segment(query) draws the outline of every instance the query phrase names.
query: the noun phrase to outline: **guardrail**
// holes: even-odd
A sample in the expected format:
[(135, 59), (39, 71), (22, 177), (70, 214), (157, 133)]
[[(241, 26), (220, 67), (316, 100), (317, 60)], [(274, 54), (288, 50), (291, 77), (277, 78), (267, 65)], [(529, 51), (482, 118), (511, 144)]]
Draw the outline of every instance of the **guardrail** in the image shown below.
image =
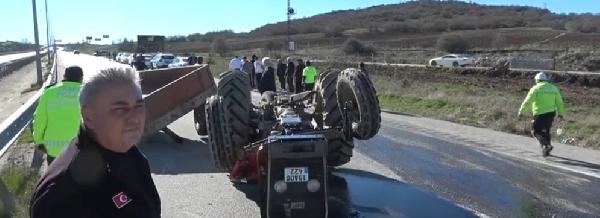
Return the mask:
[(44, 84), (42, 88), (23, 105), (15, 112), (0, 124), (0, 157), (2, 157), (8, 149), (14, 142), (31, 121), (33, 117), (33, 114), (37, 106), (37, 102), (43, 91), (45, 86), (46, 87), (51, 84), (56, 83), (57, 79), (57, 53), (54, 54), (53, 65), (51, 69), (50, 68), (50, 73)]

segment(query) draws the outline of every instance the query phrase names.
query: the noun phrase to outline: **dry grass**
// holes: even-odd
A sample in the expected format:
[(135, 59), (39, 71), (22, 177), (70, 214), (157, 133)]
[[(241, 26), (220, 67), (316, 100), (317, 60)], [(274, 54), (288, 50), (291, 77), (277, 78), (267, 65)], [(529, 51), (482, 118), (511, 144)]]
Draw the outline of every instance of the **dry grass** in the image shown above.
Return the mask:
[(31, 194), (40, 175), (38, 169), (31, 168), (23, 160), (23, 149), (31, 149), (31, 143), (33, 143), (32, 131), (27, 127), (19, 137), (17, 141), (11, 149), (12, 151), (7, 153), (8, 157), (3, 157), (8, 159), (0, 171), (0, 177), (2, 188), (9, 192), (14, 202), (14, 211), (7, 211), (8, 208), (0, 202), (0, 217), (28, 217), (28, 207)]
[[(517, 90), (512, 92), (499, 89), (493, 89), (471, 85), (460, 84), (449, 82), (436, 82), (412, 80), (404, 78), (375, 75), (372, 78), (376, 84), (382, 107), (394, 110), (416, 114), (473, 126), (481, 127), (518, 134), (528, 135), (530, 130), (530, 123), (528, 119), (518, 120), (516, 116), (518, 108), (525, 94)], [(554, 128), (561, 127), (565, 129), (565, 136), (553, 136), (559, 140), (566, 138), (575, 138), (575, 143), (580, 146), (600, 148), (600, 110), (591, 105), (567, 105), (567, 114), (565, 123), (555, 123)]]

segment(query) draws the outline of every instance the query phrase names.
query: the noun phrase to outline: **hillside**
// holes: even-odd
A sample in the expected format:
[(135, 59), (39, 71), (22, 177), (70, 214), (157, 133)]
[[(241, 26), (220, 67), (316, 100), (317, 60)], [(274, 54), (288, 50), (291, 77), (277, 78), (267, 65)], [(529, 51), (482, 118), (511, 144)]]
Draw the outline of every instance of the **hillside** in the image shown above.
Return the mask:
[[(579, 15), (574, 14), (566, 15), (553, 13), (548, 10), (533, 7), (515, 6), (491, 6), (455, 1), (412, 1), (405, 3), (375, 6), (363, 9), (336, 11), (301, 19), (296, 19), (292, 28), (291, 33), (307, 33), (324, 32), (336, 30), (364, 29), (371, 32), (395, 32), (416, 33), (441, 32), (463, 30), (509, 28), (524, 27), (537, 28), (542, 27), (554, 29), (588, 33), (595, 32), (600, 32), (600, 16), (594, 16), (589, 14)], [(286, 22), (280, 22), (275, 24), (269, 24), (251, 31), (250, 35), (279, 35), (286, 34)]]
[[(557, 14), (541, 8), (518, 6), (492, 6), (456, 1), (411, 1), (405, 3), (382, 5), (361, 9), (335, 11), (310, 17), (292, 20), (291, 30), (292, 38), (302, 48), (325, 47), (339, 47), (347, 38), (352, 37), (367, 41), (381, 50), (415, 48), (433, 49), (439, 37), (444, 34), (451, 33), (461, 34), (471, 42), (471, 47), (477, 49), (499, 49), (528, 47), (539, 48), (540, 42), (548, 49), (586, 48), (590, 45), (596, 45), (600, 34), (600, 16), (589, 14)], [(190, 52), (198, 50), (207, 52), (213, 40), (219, 38), (226, 39), (231, 50), (259, 49), (280, 50), (285, 44), (287, 29), (286, 21), (262, 26), (247, 33), (235, 33), (230, 30), (218, 31), (201, 34), (197, 33), (186, 36), (171, 36), (166, 39), (173, 44), (169, 46), (177, 51)]]
[(35, 45), (30, 43), (25, 43), (9, 41), (4, 41), (6, 42), (0, 42), (0, 54), (6, 53), (17, 52), (27, 51), (31, 51), (35, 49)]

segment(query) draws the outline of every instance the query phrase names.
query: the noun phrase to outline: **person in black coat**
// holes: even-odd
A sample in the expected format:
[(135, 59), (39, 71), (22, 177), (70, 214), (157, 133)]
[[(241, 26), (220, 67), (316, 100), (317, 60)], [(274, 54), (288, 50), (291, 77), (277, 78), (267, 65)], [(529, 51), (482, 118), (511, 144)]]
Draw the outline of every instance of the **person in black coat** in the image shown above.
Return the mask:
[(288, 57), (287, 59), (288, 65), (287, 63), (286, 75), (287, 87), (287, 91), (292, 92), (294, 92), (294, 80), (295, 68), (296, 68), (294, 63), (290, 57)]
[(294, 74), (295, 92), (295, 93), (299, 93), (302, 92), (303, 88), (303, 71), (305, 67), (304, 63), (302, 59), (298, 59), (296, 69)]
[(263, 61), (263, 65), (268, 68), (267, 69), (263, 74), (260, 81), (259, 87), (259, 91), (261, 94), (267, 91), (271, 91), (275, 92), (276, 90), (275, 77), (275, 71), (273, 67), (272, 68), (272, 63), (270, 59), (264, 57)]
[(145, 63), (145, 59), (142, 53), (139, 53), (136, 57), (135, 59), (134, 66), (138, 71), (146, 70), (147, 68), (146, 64)]
[(285, 90), (285, 82), (286, 84), (285, 78), (286, 70), (286, 66), (281, 59), (278, 59), (277, 71), (277, 75), (280, 85), (281, 89), (284, 90)]
[(256, 60), (255, 61), (254, 56), (251, 61), (250, 61), (252, 65), (252, 69), (250, 75), (249, 74), (250, 78), (250, 84), (252, 88), (256, 88), (258, 87), (257, 85), (258, 81), (255, 80), (256, 76), (254, 64)]

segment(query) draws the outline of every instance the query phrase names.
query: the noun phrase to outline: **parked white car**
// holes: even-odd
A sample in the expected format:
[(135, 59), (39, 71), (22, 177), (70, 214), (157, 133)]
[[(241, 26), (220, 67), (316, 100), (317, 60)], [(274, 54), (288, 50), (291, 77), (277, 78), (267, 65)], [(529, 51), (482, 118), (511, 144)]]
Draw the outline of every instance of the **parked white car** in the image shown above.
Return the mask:
[(175, 58), (176, 57), (172, 54), (168, 53), (159, 53), (154, 56), (154, 58), (150, 61), (151, 63), (151, 69), (163, 68), (168, 67), (168, 64), (172, 63)]
[(116, 61), (120, 63), (124, 63), (124, 58), (128, 56), (130, 54), (126, 52), (121, 52), (123, 53), (119, 53), (116, 58)]
[(187, 66), (188, 64), (188, 60), (187, 62), (188, 57), (176, 57), (173, 61), (173, 62), (168, 65), (168, 68), (173, 68)]
[(434, 58), (429, 61), (429, 65), (432, 66), (459, 67), (460, 66), (462, 67), (470, 65), (473, 65), (474, 61), (472, 57), (465, 56), (463, 55), (454, 54), (450, 54), (440, 57)]
[(148, 69), (151, 65), (151, 61), (156, 54), (157, 53), (144, 53), (143, 55), (145, 62), (146, 67), (148, 67)]
[(129, 65), (130, 65), (134, 62), (135, 58), (134, 60), (134, 54), (132, 53), (128, 53), (127, 55), (122, 58), (122, 63)]

